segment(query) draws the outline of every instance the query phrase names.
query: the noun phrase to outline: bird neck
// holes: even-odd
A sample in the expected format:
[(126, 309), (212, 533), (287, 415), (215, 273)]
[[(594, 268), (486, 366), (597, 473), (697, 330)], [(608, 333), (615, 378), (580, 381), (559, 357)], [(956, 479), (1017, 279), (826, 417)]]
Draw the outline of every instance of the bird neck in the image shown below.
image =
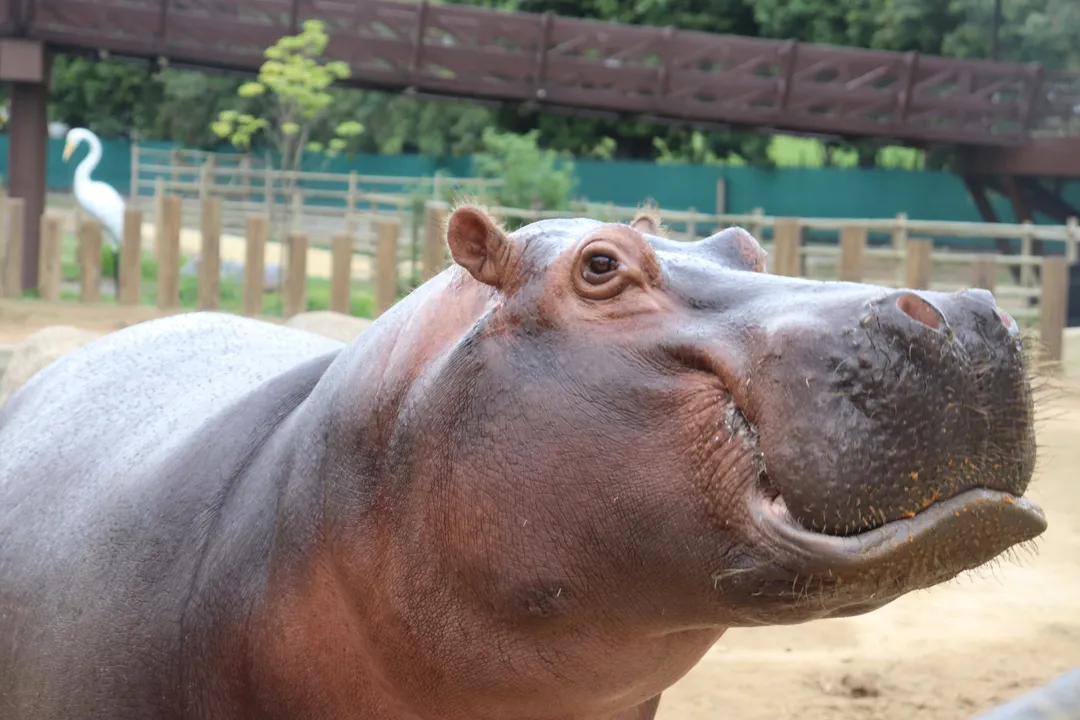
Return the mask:
[(102, 149), (100, 144), (95, 137), (88, 137), (87, 142), (89, 146), (89, 151), (87, 156), (81, 161), (76, 169), (76, 180), (89, 181), (91, 174), (98, 164), (102, 156)]

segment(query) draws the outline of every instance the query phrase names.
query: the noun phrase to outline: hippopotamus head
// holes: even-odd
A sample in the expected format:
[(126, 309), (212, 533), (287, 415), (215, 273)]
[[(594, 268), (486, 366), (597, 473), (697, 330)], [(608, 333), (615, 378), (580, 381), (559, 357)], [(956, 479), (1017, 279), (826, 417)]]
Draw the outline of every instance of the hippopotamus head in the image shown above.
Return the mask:
[[(669, 240), (649, 215), (623, 225), (584, 219), (544, 220), (508, 234), (481, 209), (463, 205), (448, 217), (446, 237), (455, 264), (392, 312), (417, 331), (395, 331), (393, 358), (426, 357), (404, 394), (383, 393), (397, 410), (387, 470), (413, 499), (401, 536), (430, 549), (422, 564), (401, 574), (428, 578), (449, 596), (412, 609), (461, 641), (439, 651), (471, 666), (464, 683), (489, 666), (460, 654), (486, 637), (522, 693), (526, 651), (543, 657), (553, 678), (568, 672), (591, 692), (641, 701), (642, 687), (660, 690), (693, 665), (673, 660), (678, 642), (693, 644), (694, 663), (726, 627), (792, 623), (871, 611), (910, 591), (941, 583), (1039, 535), (1046, 528), (1043, 512), (1022, 497), (1031, 479), (1035, 455), (1032, 394), (1016, 323), (982, 290), (940, 293), (767, 275), (764, 252), (752, 235), (735, 227), (694, 243)], [(628, 680), (656, 670), (643, 687)]]

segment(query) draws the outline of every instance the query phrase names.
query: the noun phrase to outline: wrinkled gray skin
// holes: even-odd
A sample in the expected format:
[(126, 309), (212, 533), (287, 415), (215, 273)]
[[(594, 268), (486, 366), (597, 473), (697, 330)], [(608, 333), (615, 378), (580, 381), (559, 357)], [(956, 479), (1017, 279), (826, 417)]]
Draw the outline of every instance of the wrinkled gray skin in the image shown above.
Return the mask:
[(458, 208), (448, 220), (448, 245), (457, 265), (411, 294), (350, 345), (235, 316), (193, 314), (137, 325), (77, 349), (38, 373), (0, 411), (0, 712), (4, 720), (324, 720), (649, 720), (662, 692), (695, 665), (728, 627), (791, 623), (862, 613), (978, 566), (1046, 529), (1043, 513), (1023, 498), (1035, 456), (1030, 394), (1015, 325), (985, 292), (921, 293), (765, 275), (761, 247), (741, 229), (689, 244), (659, 238), (650, 220), (617, 226), (586, 220), (540, 222), (507, 236), (476, 209)]
[(1077, 720), (1080, 716), (1080, 668), (1076, 668), (1061, 675), (1044, 685), (1021, 696), (977, 716), (972, 720)]

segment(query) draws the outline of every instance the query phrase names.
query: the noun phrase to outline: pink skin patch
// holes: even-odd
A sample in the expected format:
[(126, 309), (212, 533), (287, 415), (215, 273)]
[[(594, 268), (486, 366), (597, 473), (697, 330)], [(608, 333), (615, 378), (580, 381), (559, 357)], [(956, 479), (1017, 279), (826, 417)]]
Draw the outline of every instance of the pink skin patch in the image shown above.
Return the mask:
[(896, 304), (899, 309), (914, 320), (935, 330), (939, 329), (941, 325), (941, 319), (936, 309), (923, 299), (911, 293), (906, 293), (897, 299)]

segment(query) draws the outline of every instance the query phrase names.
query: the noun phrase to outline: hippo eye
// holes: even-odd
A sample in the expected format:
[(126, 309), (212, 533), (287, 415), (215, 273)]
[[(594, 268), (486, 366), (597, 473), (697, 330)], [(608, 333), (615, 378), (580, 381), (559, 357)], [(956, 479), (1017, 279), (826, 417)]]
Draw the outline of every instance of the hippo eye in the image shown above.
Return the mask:
[(591, 282), (605, 282), (607, 278), (605, 276), (609, 275), (618, 269), (618, 261), (610, 256), (602, 254), (596, 254), (589, 258), (587, 263), (585, 272), (583, 274), (585, 278)]

